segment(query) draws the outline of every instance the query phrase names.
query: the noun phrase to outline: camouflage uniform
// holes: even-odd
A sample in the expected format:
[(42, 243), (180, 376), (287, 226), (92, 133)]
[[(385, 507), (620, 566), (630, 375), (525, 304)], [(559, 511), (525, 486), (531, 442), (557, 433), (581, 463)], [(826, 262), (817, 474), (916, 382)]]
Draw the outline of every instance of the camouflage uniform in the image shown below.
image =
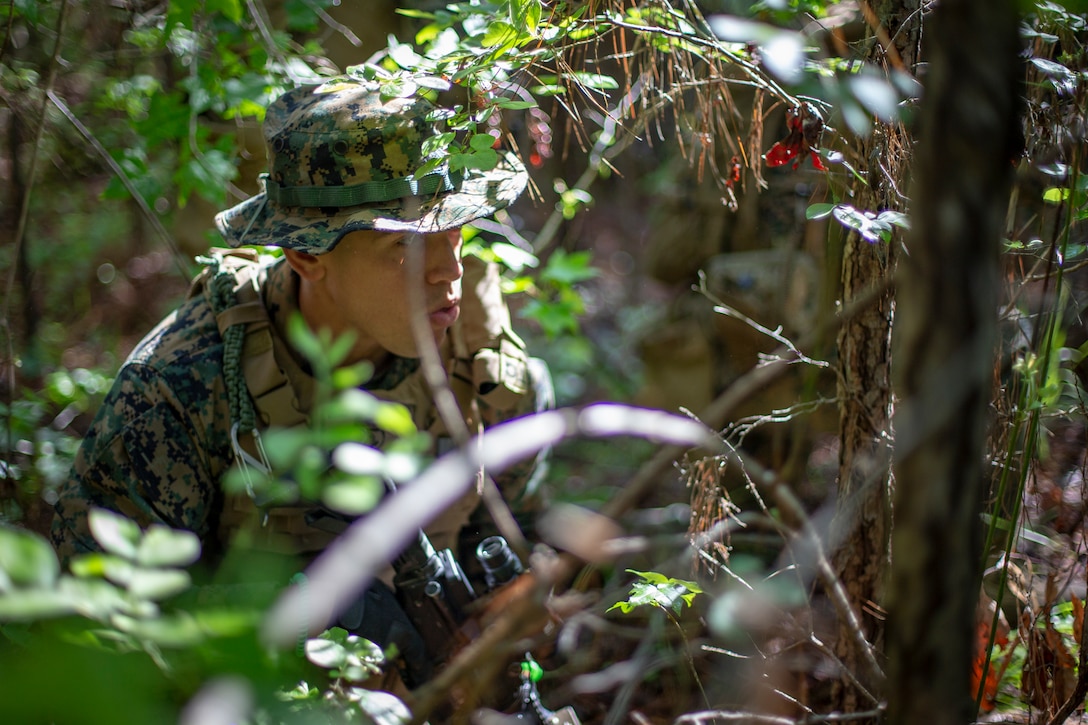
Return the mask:
[[(120, 371), (80, 449), (70, 479), (61, 490), (54, 519), (53, 541), (62, 557), (97, 549), (88, 528), (87, 515), (92, 505), (118, 511), (144, 526), (156, 522), (196, 532), (210, 552), (228, 544), (220, 523), (228, 501), (218, 483), (234, 462), (231, 434), (232, 419), (223, 367), (223, 340), (207, 299), (201, 295), (191, 297), (140, 343)], [(262, 268), (261, 287), (277, 343), (286, 349), (286, 321), (297, 308), (297, 276), (282, 259)], [(379, 397), (389, 399), (389, 391), (425, 388), (418, 360), (393, 357), (365, 387)], [(531, 412), (539, 405), (535, 389), (497, 406), (493, 394), (480, 396), (475, 400), (484, 426)], [(297, 358), (287, 374), (305, 415), (315, 382)], [(512, 502), (520, 501), (533, 471), (528, 465), (503, 474), (497, 481)], [(434, 408), (420, 402), (409, 406), (418, 429), (434, 431), (438, 423)], [(442, 546), (452, 545), (450, 526), (440, 521), (431, 533)], [(295, 531), (298, 553), (311, 553), (321, 545), (307, 542), (305, 531)], [(318, 534), (316, 540), (324, 544), (329, 537)], [(270, 538), (280, 533), (273, 527), (267, 533)], [(435, 444), (442, 447), (441, 430)]]
[[(216, 223), (228, 244), (276, 245), (316, 255), (331, 250), (346, 233), (359, 229), (429, 233), (458, 227), (509, 204), (524, 188), (527, 178), (519, 160), (506, 154), (490, 172), (454, 174), (443, 165), (415, 179), (414, 173), (425, 161), (420, 150), (431, 123), (429, 103), (415, 98), (382, 99), (373, 83), (341, 78), (318, 87), (303, 87), (286, 93), (269, 107), (264, 127), (270, 166), (263, 192), (217, 216)], [(223, 547), (226, 500), (218, 481), (236, 460), (231, 440), (233, 418), (224, 371), (224, 334), (206, 295), (197, 287), (187, 301), (146, 336), (122, 367), (79, 452), (69, 481), (61, 490), (53, 526), (53, 540), (62, 556), (95, 549), (86, 514), (94, 505), (118, 511), (144, 526), (154, 521), (197, 533), (210, 551)], [(305, 418), (314, 381), (284, 342), (286, 320), (298, 307), (298, 277), (284, 261), (263, 262), (254, 275), (278, 351), (297, 406)], [(477, 380), (475, 407), (484, 426), (532, 411), (539, 403), (531, 386), (498, 405), (480, 391), (493, 388), (495, 381)], [(373, 391), (426, 390), (417, 360), (393, 357), (366, 386)], [(459, 321), (446, 337), (457, 341), (469, 336), (469, 349), (444, 357), (448, 365), (463, 364), (480, 376), (480, 361), (473, 357), (486, 339), (460, 329), (472, 323)], [(422, 430), (436, 430), (433, 405), (421, 403), (412, 407), (416, 424)], [(513, 496), (520, 496), (529, 472), (523, 468), (499, 482)], [(502, 336), (502, 349), (524, 359), (524, 349), (512, 334)], [(462, 524), (479, 500), (469, 499), (457, 519)], [(465, 284), (465, 307), (472, 306), (469, 284)]]

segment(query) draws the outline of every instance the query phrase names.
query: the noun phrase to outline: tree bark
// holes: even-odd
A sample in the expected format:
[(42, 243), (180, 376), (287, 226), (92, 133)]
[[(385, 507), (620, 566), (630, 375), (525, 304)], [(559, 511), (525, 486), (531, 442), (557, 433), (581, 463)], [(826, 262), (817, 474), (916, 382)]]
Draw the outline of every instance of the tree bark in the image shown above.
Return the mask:
[(998, 300), (997, 259), (1004, 215), (1010, 192), (1017, 117), (1017, 19), (1013, 0), (942, 0), (927, 27), (928, 75), (925, 82), (913, 192), (913, 230), (899, 272), (896, 373), (895, 522), (887, 633), (889, 723), (940, 725), (973, 721), (975, 714), (969, 676), (974, 643), (974, 615), (981, 576), (980, 518), (985, 490), (983, 462)]
[[(841, 327), (837, 341), (839, 358), (840, 452), (837, 510), (833, 530), (833, 564), (855, 610), (859, 613), (866, 639), (879, 649), (883, 636), (882, 606), (890, 556), (891, 518), (891, 452), (892, 430), (891, 341), (895, 304), (891, 288), (870, 307)], [(856, 190), (856, 207), (870, 211), (907, 210), (903, 189), (911, 154), (911, 138), (905, 127), (897, 124), (877, 124), (871, 135), (858, 146), (867, 167), (869, 183)], [(873, 30), (873, 44), (867, 60), (888, 70), (914, 71), (921, 28), (919, 0), (881, 0), (862, 9)], [(899, 233), (890, 244), (872, 244), (852, 232), (845, 241), (841, 274), (843, 306), (876, 287), (887, 285), (895, 270)], [(865, 669), (846, 623), (842, 621), (834, 650), (844, 667), (860, 678)], [(834, 708), (848, 713), (873, 707), (871, 702), (859, 702), (857, 690), (840, 679), (831, 693)]]

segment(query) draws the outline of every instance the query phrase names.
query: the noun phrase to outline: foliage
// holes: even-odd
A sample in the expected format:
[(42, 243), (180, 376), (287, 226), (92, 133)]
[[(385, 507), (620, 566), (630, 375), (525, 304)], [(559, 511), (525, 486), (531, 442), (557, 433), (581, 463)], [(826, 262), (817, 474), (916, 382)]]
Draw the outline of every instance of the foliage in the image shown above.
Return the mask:
[(702, 589), (696, 582), (671, 578), (657, 572), (644, 572), (627, 570), (641, 579), (633, 582), (629, 598), (625, 601), (621, 600), (612, 605), (608, 610), (617, 609), (626, 614), (640, 607), (649, 606), (664, 610), (674, 616), (679, 616), (684, 606), (690, 607), (696, 595), (703, 593)]
[(812, 220), (822, 219), (829, 214), (845, 228), (856, 232), (869, 243), (890, 242), (894, 226), (909, 230), (909, 220), (903, 212), (887, 210), (877, 213), (859, 210), (847, 204), (823, 204), (810, 205), (806, 211), (806, 218)]
[[(386, 491), (386, 481), (399, 484), (416, 476), (422, 466), (421, 453), (426, 450), (430, 439), (416, 428), (405, 405), (383, 401), (360, 387), (372, 375), (373, 367), (369, 362), (351, 366), (342, 365), (355, 339), (349, 334), (334, 339), (327, 330), (311, 331), (298, 315), (289, 322), (292, 344), (309, 362), (317, 384), (311, 426), (298, 428), (273, 427), (260, 435), (265, 459), (260, 466), (241, 466), (229, 472), (223, 483), (226, 492), (253, 496), (259, 506), (293, 505), (300, 501), (320, 501), (346, 518), (360, 515), (374, 508)], [(380, 450), (374, 446), (375, 433), (389, 438)]]
[[(0, 449), (4, 457), (0, 464), (4, 477), (20, 485), (26, 494), (50, 496), (57, 485), (66, 477), (80, 440), (67, 429), (72, 420), (93, 410), (104, 394), (109, 381), (107, 377), (95, 371), (79, 368), (73, 370), (59, 369), (47, 375), (40, 391), (26, 389), (23, 396), (2, 412), (9, 424), (0, 432)], [(0, 519), (15, 522), (21, 518), (19, 510), (9, 509), (0, 514)], [(18, 506), (15, 498), (4, 502), (7, 507)]]
[[(272, 653), (257, 640), (258, 624), (275, 586), (266, 581), (254, 597), (252, 570), (249, 584), (194, 584), (185, 568), (197, 560), (201, 547), (193, 534), (155, 525), (144, 531), (122, 516), (96, 508), (92, 513), (92, 531), (104, 551), (73, 558), (70, 573), (62, 573), (51, 545), (23, 529), (0, 528), (0, 622), (0, 652), (24, 655), (23, 677), (34, 685), (20, 698), (0, 698), (0, 712), (27, 721), (62, 712), (40, 689), (55, 665), (50, 657), (69, 656), (75, 661), (116, 674), (124, 672), (133, 652), (147, 659), (126, 670), (136, 674), (136, 682), (155, 682), (147, 693), (135, 692), (111, 705), (96, 713), (94, 722), (134, 722), (171, 706), (163, 697), (199, 700), (208, 694), (189, 690), (204, 684), (237, 689), (237, 679), (216, 680), (227, 676), (275, 687), (258, 698), (260, 706), (252, 712), (242, 712), (246, 722), (301, 722), (305, 712), (352, 721), (386, 724), (408, 722), (408, 710), (391, 694), (364, 690), (354, 684), (377, 672), (384, 659), (379, 647), (336, 628), (304, 643), (305, 658), (320, 669), (306, 672), (300, 658)], [(245, 699), (253, 698), (249, 684), (240, 691)]]
[[(33, 230), (0, 252), (0, 267), (30, 269), (6, 294), (4, 329), (22, 385), (8, 392), (2, 449), (5, 480), (21, 494), (5, 500), (4, 520), (21, 520), (16, 503), (48, 495), (64, 473), (117, 359), (102, 350), (61, 363), (61, 352), (82, 353), (75, 341), (88, 332), (82, 313), (109, 305), (129, 316), (99, 347), (107, 351), (154, 323), (172, 300), (159, 289), (163, 280), (190, 269), (185, 252), (147, 237), (204, 201), (221, 206), (246, 152), (236, 130), (259, 121), (267, 101), (289, 85), (338, 74), (317, 43), (331, 0), (288, 0), (275, 28), (258, 2), (175, 0), (166, 4), (112, 4), (100, 19), (97, 4), (15, 2), (3, 9), (9, 41), (0, 60), (0, 89), (15, 121), (7, 156)], [(895, 244), (909, 225), (909, 198), (896, 209), (857, 209), (856, 188), (879, 172), (849, 146), (883, 124), (907, 123), (922, 98), (908, 73), (870, 66), (812, 40), (802, 18), (829, 19), (832, 2), (766, 2), (704, 17), (697, 3), (581, 3), (504, 0), (402, 10), (418, 29), (412, 42), (394, 38), (374, 61), (344, 71), (379, 81), (389, 97), (421, 94), (452, 101), (444, 132), (427, 151), (454, 169), (490, 169), (502, 145), (520, 149), (554, 195), (553, 213), (568, 223), (601, 204), (590, 183), (612, 177), (614, 153), (667, 127), (702, 180), (705, 170), (726, 197), (739, 192), (743, 177), (762, 187), (775, 109), (814, 104), (823, 124), (813, 139), (784, 137), (828, 170), (773, 171), (800, 175), (820, 193), (808, 201), (807, 220), (831, 219), (874, 245)], [(373, 645), (333, 630), (304, 646), (320, 677), (283, 653), (269, 654), (257, 637), (257, 623), (291, 571), (262, 571), (258, 593), (230, 582), (205, 583), (186, 569), (196, 553), (187, 535), (157, 528), (141, 531), (125, 520), (98, 512), (94, 531), (106, 551), (77, 558), (65, 574), (45, 541), (22, 530), (0, 529), (0, 611), (4, 653), (23, 657), (27, 668), (14, 682), (48, 706), (51, 694), (33, 680), (69, 682), (77, 702), (109, 723), (169, 720), (223, 676), (239, 676), (273, 722), (321, 712), (383, 721), (355, 681), (382, 662)], [(1014, 271), (1005, 314), (1010, 328), (994, 407), (999, 420), (991, 460), (996, 479), (986, 553), (1006, 568), (1024, 537), (1011, 536), (1009, 523), (1034, 515), (1048, 531), (1066, 512), (1045, 501), (1026, 513), (1030, 481), (1041, 487), (1050, 478), (1054, 434), (1084, 419), (1082, 305), (1068, 277), (1084, 259), (1088, 193), (1083, 166), (1084, 17), (1058, 3), (1039, 1), (1025, 18), (1025, 37), (1031, 42), (1020, 197), (1025, 215), (1012, 211), (1005, 258)], [(403, 408), (382, 403), (356, 388), (371, 371), (339, 366), (349, 341), (296, 328), (294, 341), (327, 385), (310, 431), (270, 431), (264, 440), (272, 475), (251, 468), (232, 477), (227, 490), (252, 492), (264, 503), (314, 498), (349, 517), (370, 510), (382, 492), (381, 478), (408, 481), (424, 470), (423, 442)], [(495, 228), (468, 231), (473, 253), (505, 265), (507, 291), (526, 294), (521, 311), (569, 361), (572, 376), (605, 375), (578, 323), (587, 308), (582, 290), (600, 277), (589, 250), (546, 234), (521, 236), (506, 219)], [(797, 636), (788, 615), (809, 605), (801, 587), (751, 570), (738, 577), (736, 550), (713, 566), (737, 586), (674, 579), (652, 571), (658, 562), (640, 563), (629, 596), (608, 607), (628, 614), (646, 605), (674, 616), (707, 593), (710, 634), (725, 642), (738, 632), (783, 647), (763, 658), (778, 666), (793, 645), (824, 654), (816, 637)], [(731, 547), (743, 548), (750, 523), (795, 542), (804, 527), (786, 531), (781, 508), (766, 507), (732, 527)], [(587, 173), (577, 179), (557, 163), (552, 139), (562, 127), (588, 156)], [(94, 671), (112, 672), (131, 684), (121, 708), (78, 680)], [(5, 697), (0, 708), (13, 722), (34, 720), (25, 703)], [(1030, 658), (1023, 642), (1014, 652), (1006, 671), (1014, 679)], [(1034, 623), (1074, 652), (1062, 620), (1055, 627)], [(1069, 605), (1048, 603), (1032, 612), (1040, 624)], [(598, 505), (611, 494), (589, 481), (584, 499)], [(397, 439), (380, 453), (369, 436), (375, 428)], [(62, 63), (53, 64), (48, 47), (57, 36), (65, 41)], [(154, 270), (144, 275), (125, 263), (135, 252)], [(754, 112), (740, 114), (733, 92), (749, 94)], [(615, 447), (599, 457), (631, 458), (631, 449)], [(748, 475), (749, 493), (773, 477)], [(811, 575), (811, 561), (798, 555), (800, 574)], [(26, 152), (30, 147), (43, 153), (35, 170)], [(64, 12), (78, 32), (60, 33)], [(1032, 699), (1022, 688), (1007, 704)], [(152, 258), (146, 247), (161, 244), (168, 248)]]

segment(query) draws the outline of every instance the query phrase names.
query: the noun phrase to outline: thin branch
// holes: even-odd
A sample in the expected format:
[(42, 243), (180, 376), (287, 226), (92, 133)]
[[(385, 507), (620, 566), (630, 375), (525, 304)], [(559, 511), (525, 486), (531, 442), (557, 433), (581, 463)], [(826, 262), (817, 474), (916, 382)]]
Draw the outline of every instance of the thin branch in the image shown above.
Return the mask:
[(246, 4), (271, 57), (276, 59), (283, 71), (294, 83), (299, 84), (305, 83), (310, 79), (297, 75), (294, 71), (294, 65), (288, 62), (276, 43), (271, 30), (271, 24), (265, 14), (263, 7), (252, 0), (246, 0)]
[[(785, 348), (780, 348), (777, 352), (780, 357), (764, 365), (755, 367), (739, 377), (705, 409), (697, 417), (703, 424), (716, 429), (721, 429), (741, 404), (787, 373), (792, 365), (785, 356), (791, 353)], [(637, 507), (639, 503), (659, 486), (661, 477), (687, 449), (675, 446), (665, 446), (641, 468), (621, 491), (602, 506), (601, 514), (617, 518)], [(800, 339), (796, 346), (800, 348), (810, 347), (884, 296), (894, 284), (894, 279), (884, 279), (849, 302), (835, 318), (818, 326)]]
[(760, 87), (792, 105), (798, 105), (796, 98), (787, 92), (780, 86), (764, 74), (757, 66), (725, 48), (716, 40), (710, 40), (659, 27), (640, 25), (625, 22), (613, 17), (607, 17), (604, 21), (611, 25), (640, 33), (648, 33), (672, 38), (714, 50), (720, 53), (732, 63), (739, 67)]
[(756, 723), (771, 725), (814, 725), (818, 723), (833, 723), (866, 720), (883, 717), (883, 707), (874, 710), (852, 713), (833, 713), (824, 715), (816, 714), (807, 715), (799, 718), (755, 714), (746, 712), (717, 710), (689, 713), (681, 716), (673, 721), (674, 725), (682, 725), (688, 723), (721, 722), (733, 722)]
[(139, 206), (143, 214), (172, 252), (179, 271), (187, 279), (191, 276), (190, 271), (186, 266), (186, 261), (169, 232), (165, 228), (159, 218), (153, 211), (127, 174), (94, 135), (92, 131), (83, 124), (68, 107), (62, 99), (58, 97), (50, 90), (47, 94), (50, 101), (62, 112), (113, 171)]
[(692, 288), (714, 303), (714, 312), (737, 319), (755, 330), (779, 343), (795, 356), (797, 362), (803, 362), (818, 367), (826, 368), (830, 366), (829, 362), (816, 360), (803, 354), (796, 345), (782, 334), (783, 328), (780, 326), (774, 330), (769, 329), (728, 305), (719, 299), (709, 291), (705, 272), (699, 270), (699, 284)]
[(760, 487), (768, 490), (777, 503), (790, 528), (787, 533), (808, 547), (815, 560), (816, 572), (838, 613), (845, 621), (856, 647), (877, 681), (882, 682), (886, 677), (875, 656), (875, 648), (867, 640), (858, 615), (851, 604), (846, 591), (825, 552), (820, 534), (791, 488), (772, 471), (750, 457), (735, 449), (731, 449), (729, 455), (734, 456), (755, 472), (755, 479)]
[(347, 26), (337, 21), (322, 7), (318, 4), (308, 0), (306, 4), (324, 22), (331, 28), (342, 35), (352, 46), (359, 48), (363, 45), (361, 39)]
[[(428, 321), (424, 286), (425, 268), (425, 240), (420, 234), (411, 235), (407, 248), (409, 279), (416, 283), (410, 284), (409, 304), (412, 311), (411, 320), (413, 337), (419, 354), (422, 373), (432, 393), (437, 413), (454, 443), (461, 448), (473, 444), (473, 437), (481, 431), (469, 431), (464, 412), (450, 386), (448, 377)], [(529, 550), (529, 545), (494, 479), (481, 468), (482, 482), (480, 491), (484, 504), (499, 531), (518, 555), (524, 560)]]
[[(641, 95), (642, 80), (634, 84), (631, 91), (612, 109), (605, 114), (602, 130), (589, 154), (589, 164), (572, 188), (583, 191), (587, 190), (600, 175), (601, 168), (609, 159), (622, 151), (636, 138), (632, 135), (628, 134), (617, 140), (617, 127), (621, 126), (617, 119), (622, 118), (627, 111)], [(533, 249), (538, 253), (549, 246), (558, 232), (564, 220), (562, 212), (555, 209), (545, 221), (533, 241)]]

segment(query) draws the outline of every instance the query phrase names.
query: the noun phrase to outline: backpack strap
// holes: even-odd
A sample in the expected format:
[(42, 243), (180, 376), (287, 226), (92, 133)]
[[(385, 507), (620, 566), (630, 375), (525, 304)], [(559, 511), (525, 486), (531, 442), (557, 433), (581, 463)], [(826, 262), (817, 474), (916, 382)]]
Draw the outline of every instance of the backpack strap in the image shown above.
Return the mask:
[(261, 293), (261, 284), (265, 270), (255, 255), (238, 253), (252, 250), (213, 250), (221, 253), (220, 274), (229, 273), (232, 284), (230, 290), (233, 304), (224, 308), (215, 308), (217, 324), (223, 337), (240, 325), (244, 335), (244, 344), (241, 350), (240, 370), (261, 426), (291, 427), (307, 422), (309, 416), (300, 412), (288, 377), (276, 358), (273, 326)]

